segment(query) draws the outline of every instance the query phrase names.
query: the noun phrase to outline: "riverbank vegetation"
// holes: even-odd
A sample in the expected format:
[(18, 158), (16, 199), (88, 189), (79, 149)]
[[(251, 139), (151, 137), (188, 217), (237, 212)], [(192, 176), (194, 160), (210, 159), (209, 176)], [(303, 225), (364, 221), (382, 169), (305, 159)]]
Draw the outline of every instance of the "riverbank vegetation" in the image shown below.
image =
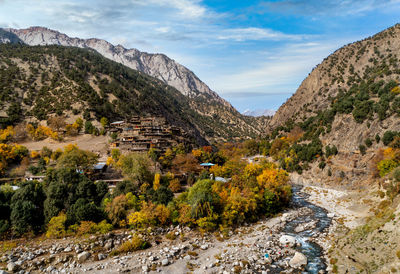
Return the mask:
[[(152, 226), (184, 225), (204, 231), (223, 230), (228, 227), (238, 226), (246, 222), (256, 221), (260, 218), (277, 213), (289, 203), (291, 196), (291, 191), (288, 181), (288, 173), (266, 160), (250, 163), (245, 156), (251, 154), (249, 145), (237, 144), (223, 144), (218, 148), (204, 147), (187, 152), (182, 145), (169, 149), (161, 155), (154, 155), (154, 151), (144, 154), (132, 153), (123, 155), (117, 150), (113, 150), (107, 163), (124, 175), (125, 180), (117, 183), (111, 193), (106, 182), (92, 180), (90, 170), (97, 161), (97, 156), (91, 152), (82, 150), (75, 145), (69, 145), (62, 150), (52, 151), (46, 148), (38, 152), (4, 144), (12, 155), (5, 158), (15, 161), (26, 161), (26, 168), (43, 177), (43, 181), (24, 181), (16, 182), (17, 189), (3, 183), (0, 193), (0, 206), (3, 213), (0, 218), (0, 232), (2, 237), (32, 235), (44, 233), (48, 237), (63, 237), (67, 235), (82, 235), (107, 232), (117, 228), (129, 228), (140, 229)], [(201, 167), (200, 162), (213, 162), (218, 163), (210, 169)]]

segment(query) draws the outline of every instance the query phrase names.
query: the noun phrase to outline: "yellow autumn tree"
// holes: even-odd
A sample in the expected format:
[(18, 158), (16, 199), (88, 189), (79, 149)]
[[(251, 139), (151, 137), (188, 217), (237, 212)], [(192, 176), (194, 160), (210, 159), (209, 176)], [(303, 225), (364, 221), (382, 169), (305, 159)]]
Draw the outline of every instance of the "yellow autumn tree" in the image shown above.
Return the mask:
[(160, 183), (161, 175), (158, 173), (157, 173), (154, 175), (153, 188), (155, 191), (159, 189), (160, 185)]
[(8, 127), (2, 130), (0, 130), (0, 142), (4, 142), (4, 143), (8, 141), (15, 135), (15, 131), (13, 127), (14, 126), (8, 126)]

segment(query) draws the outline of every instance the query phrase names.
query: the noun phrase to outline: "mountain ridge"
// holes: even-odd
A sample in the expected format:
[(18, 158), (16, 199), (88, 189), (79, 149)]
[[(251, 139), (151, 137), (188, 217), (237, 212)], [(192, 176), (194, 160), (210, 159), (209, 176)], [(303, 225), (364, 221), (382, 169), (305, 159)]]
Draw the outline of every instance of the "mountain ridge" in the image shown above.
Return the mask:
[(205, 130), (208, 141), (215, 141), (228, 140), (232, 138), (246, 138), (258, 136), (264, 132), (265, 126), (265, 122), (251, 117), (242, 116), (230, 103), (220, 97), (205, 84), (191, 71), (163, 54), (151, 54), (140, 51), (136, 49), (126, 49), (120, 45), (115, 46), (105, 40), (94, 38), (89, 39), (71, 38), (65, 34), (43, 27), (33, 27), (25, 29), (4, 29), (0, 35), (0, 42), (23, 43), (29, 45), (57, 45), (92, 49), (111, 60), (154, 77), (175, 88), (188, 98), (190, 107), (201, 116), (211, 118), (215, 124), (215, 128)]

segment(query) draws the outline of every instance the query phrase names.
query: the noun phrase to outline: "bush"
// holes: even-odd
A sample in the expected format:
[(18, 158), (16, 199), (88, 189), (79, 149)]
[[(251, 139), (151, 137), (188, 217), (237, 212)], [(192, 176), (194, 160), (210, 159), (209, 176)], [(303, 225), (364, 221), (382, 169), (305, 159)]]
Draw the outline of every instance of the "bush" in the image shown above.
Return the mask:
[(126, 253), (135, 251), (139, 250), (143, 250), (148, 248), (151, 247), (150, 243), (144, 240), (138, 236), (136, 235), (134, 235), (131, 240), (124, 242), (117, 250), (117, 254), (113, 253), (116, 255), (122, 253)]
[(107, 223), (107, 222), (108, 221), (104, 220), (97, 224), (93, 222), (89, 221), (82, 221), (77, 229), (77, 234), (80, 235), (88, 235), (97, 233), (104, 234), (110, 232), (113, 228), (112, 224)]
[(368, 147), (371, 147), (372, 145), (372, 140), (369, 138), (368, 137), (365, 141), (365, 145)]
[(391, 159), (386, 159), (381, 161), (380, 161), (377, 166), (377, 169), (378, 167), (380, 177), (383, 177), (391, 171), (398, 166), (398, 163)]
[(363, 155), (367, 154), (366, 153), (366, 147), (364, 145), (360, 144), (359, 147), (360, 153)]
[(398, 168), (394, 170), (393, 174), (393, 178), (398, 182), (400, 182), (400, 168)]
[(399, 135), (399, 133), (394, 131), (386, 131), (383, 136), (382, 141), (385, 146), (388, 146), (394, 139), (394, 137)]

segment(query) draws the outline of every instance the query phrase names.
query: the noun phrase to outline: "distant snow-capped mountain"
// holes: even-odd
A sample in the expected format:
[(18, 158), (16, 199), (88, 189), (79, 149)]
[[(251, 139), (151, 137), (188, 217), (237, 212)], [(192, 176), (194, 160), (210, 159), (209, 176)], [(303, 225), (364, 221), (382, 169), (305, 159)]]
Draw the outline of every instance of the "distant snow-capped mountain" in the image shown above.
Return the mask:
[(274, 115), (276, 111), (275, 110), (267, 109), (262, 109), (250, 110), (248, 109), (243, 112), (242, 111), (242, 115), (249, 116), (257, 117), (264, 116), (272, 116)]

